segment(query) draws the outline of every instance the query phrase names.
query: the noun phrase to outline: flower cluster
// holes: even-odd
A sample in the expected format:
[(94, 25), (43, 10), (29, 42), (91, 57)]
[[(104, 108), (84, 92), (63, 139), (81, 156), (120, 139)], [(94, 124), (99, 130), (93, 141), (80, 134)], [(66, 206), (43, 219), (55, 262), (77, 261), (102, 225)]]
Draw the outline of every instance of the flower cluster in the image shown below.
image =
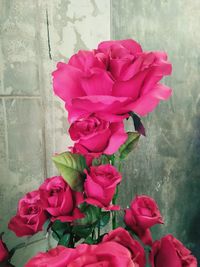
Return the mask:
[[(171, 89), (159, 82), (166, 75), (171, 74), (171, 65), (167, 60), (167, 55), (163, 52), (145, 52), (138, 43), (133, 40), (108, 41), (100, 43), (97, 48), (91, 51), (80, 51), (69, 59), (69, 63), (58, 63), (57, 70), (53, 72), (53, 85), (55, 94), (64, 100), (70, 125), (69, 134), (74, 143), (70, 150), (54, 156), (53, 161), (61, 175), (45, 179), (38, 189), (25, 195), (19, 202), (16, 215), (10, 220), (8, 227), (19, 237), (32, 235), (42, 230), (47, 231), (57, 240), (58, 246), (46, 252), (40, 252), (26, 263), (25, 267), (81, 267), (85, 266), (140, 267), (150, 266), (155, 267), (197, 267), (197, 260), (183, 244), (171, 235), (167, 235), (158, 240), (154, 240), (151, 231), (151, 227), (164, 222), (157, 204), (151, 197), (144, 195), (137, 195), (132, 201), (129, 207), (124, 210), (124, 228), (117, 226), (117, 213), (121, 208), (116, 202), (118, 194), (118, 187), (122, 180), (122, 176), (116, 167), (136, 147), (141, 135), (145, 135), (145, 130), (140, 118), (154, 110), (160, 101), (168, 99), (171, 94)], [(4, 262), (4, 266), (10, 266), (11, 254), (1, 240), (0, 247), (0, 263)], [(133, 132), (125, 132), (124, 119), (128, 119), (132, 118), (134, 128)], [(112, 231), (107, 232), (108, 227), (112, 224)], [(46, 221), (47, 227), (43, 227)]]
[(83, 154), (88, 160), (103, 153), (110, 155), (116, 152), (119, 148), (127, 139), (127, 135), (124, 129), (123, 119), (129, 117), (131, 112), (135, 113), (140, 116), (143, 116), (154, 110), (160, 101), (168, 99), (171, 94), (171, 89), (159, 82), (164, 76), (171, 74), (171, 65), (167, 60), (167, 55), (163, 52), (145, 52), (138, 43), (133, 40), (129, 39), (128, 40), (112, 41), (106, 41), (99, 44), (97, 48), (91, 51), (85, 51), (81, 50), (70, 58), (68, 63), (58, 63), (57, 70), (53, 72), (53, 81), (54, 91), (64, 102), (69, 115), (69, 121), (71, 124), (69, 131), (71, 139), (76, 142), (72, 151)]

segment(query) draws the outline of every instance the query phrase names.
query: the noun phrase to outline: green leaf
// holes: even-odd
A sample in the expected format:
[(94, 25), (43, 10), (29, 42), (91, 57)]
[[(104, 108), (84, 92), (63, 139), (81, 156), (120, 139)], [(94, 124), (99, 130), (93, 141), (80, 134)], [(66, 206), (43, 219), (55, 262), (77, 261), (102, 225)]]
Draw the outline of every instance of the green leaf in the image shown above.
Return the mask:
[(101, 213), (101, 209), (98, 207), (90, 205), (86, 203), (84, 203), (80, 205), (79, 208), (84, 215), (85, 217), (81, 219), (79, 219), (73, 222), (77, 225), (84, 225), (84, 226), (88, 225), (88, 226), (93, 224), (99, 220)]
[(85, 178), (84, 170), (87, 167), (85, 158), (82, 156), (78, 154), (74, 154), (70, 152), (65, 152), (60, 154), (56, 155), (52, 158), (57, 168), (62, 176), (73, 190), (78, 191), (82, 191), (84, 176)]
[(90, 235), (93, 230), (93, 227), (89, 226), (90, 227), (86, 227), (81, 225), (77, 225), (73, 227), (72, 232), (76, 235), (82, 238), (86, 238)]
[(137, 132), (128, 132), (127, 135), (128, 133), (128, 138), (124, 144), (119, 148), (120, 158), (121, 159), (125, 159), (128, 155), (136, 146), (139, 140), (140, 136), (141, 135)]
[(103, 155), (105, 154), (101, 155), (100, 157), (96, 158), (93, 159), (92, 164), (93, 166), (97, 166), (101, 165), (108, 164), (110, 163), (110, 159), (108, 155)]
[(58, 243), (58, 245), (62, 245), (67, 247), (69, 245), (70, 239), (70, 233), (66, 233), (68, 234), (63, 235), (60, 239)]
[(84, 242), (84, 243), (89, 244), (96, 244), (97, 241), (92, 239), (91, 237), (87, 237)]
[(102, 212), (102, 216), (100, 222), (100, 227), (104, 227), (105, 226), (109, 223), (110, 219), (110, 212), (109, 211), (107, 212)]
[(51, 227), (51, 228), (53, 232), (53, 238), (57, 240), (58, 239), (60, 239), (63, 235), (65, 233), (69, 233), (71, 230), (71, 228), (69, 224), (65, 222), (62, 222), (58, 220), (56, 220)]

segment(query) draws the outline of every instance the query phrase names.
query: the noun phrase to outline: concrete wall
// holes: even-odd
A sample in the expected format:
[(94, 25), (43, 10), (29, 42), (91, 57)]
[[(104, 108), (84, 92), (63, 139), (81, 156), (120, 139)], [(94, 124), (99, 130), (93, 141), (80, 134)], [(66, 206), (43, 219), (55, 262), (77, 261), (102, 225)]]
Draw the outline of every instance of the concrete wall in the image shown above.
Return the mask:
[[(1, 230), (6, 232), (5, 238), (10, 247), (20, 242), (11, 232), (7, 233), (7, 223), (10, 217), (15, 214), (18, 199), (28, 191), (38, 187), (44, 178), (55, 174), (51, 160), (52, 154), (66, 150), (70, 144), (70, 140), (67, 134), (67, 118), (63, 103), (53, 96), (51, 80), (51, 73), (55, 68), (57, 60), (66, 60), (69, 56), (81, 48), (90, 49), (96, 46), (101, 40), (110, 39), (110, 2), (106, 0), (97, 1), (91, 0), (72, 1), (64, 0), (47, 1), (41, 0), (0, 0), (1, 39), (0, 48), (0, 161), (0, 224)], [(14, 260), (17, 267), (23, 266), (26, 260), (40, 249), (45, 250), (48, 246), (48, 242), (42, 234), (38, 234), (33, 238), (25, 240), (29, 245), (16, 253)]]
[[(0, 199), (1, 203), (0, 216), (1, 231), (6, 231), (7, 221), (15, 212), (18, 199), (25, 193), (37, 187), (45, 177), (55, 174), (51, 160), (51, 154), (65, 150), (70, 144), (70, 140), (67, 134), (67, 127), (66, 114), (62, 103), (52, 94), (51, 73), (57, 61), (65, 60), (80, 48), (90, 49), (96, 46), (98, 42), (108, 39), (135, 38), (148, 50), (167, 50), (174, 67), (173, 77), (166, 79), (166, 83), (174, 87), (174, 95), (169, 102), (161, 104), (156, 112), (144, 119), (148, 137), (142, 139), (138, 150), (131, 154), (124, 167), (124, 181), (120, 194), (120, 202), (125, 207), (135, 193), (142, 193), (149, 194), (156, 198), (160, 205), (166, 224), (162, 229), (162, 234), (172, 232), (190, 247), (195, 252), (200, 251), (199, 209), (200, 203), (199, 193), (200, 189), (200, 99), (199, 95), (200, 67), (199, 45), (200, 41), (199, 23), (200, 19), (200, 2), (196, 0), (88, 0), (0, 0), (0, 32), (1, 36), (0, 45)], [(39, 249), (45, 250), (49, 245), (54, 245), (44, 236), (38, 233), (34, 238), (26, 239), (27, 246), (17, 252), (14, 258), (17, 267), (23, 266), (24, 262)], [(8, 233), (5, 237), (10, 247), (20, 242), (12, 233)], [(126, 128), (131, 129), (132, 125), (128, 123)], [(155, 235), (159, 236), (156, 228)]]

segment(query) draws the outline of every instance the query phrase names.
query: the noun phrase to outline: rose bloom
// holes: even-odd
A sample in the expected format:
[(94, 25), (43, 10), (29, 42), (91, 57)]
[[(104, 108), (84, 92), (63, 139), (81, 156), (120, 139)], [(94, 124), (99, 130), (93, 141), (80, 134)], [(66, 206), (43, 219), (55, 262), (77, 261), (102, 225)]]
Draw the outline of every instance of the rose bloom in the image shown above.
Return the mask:
[(167, 60), (167, 55), (163, 52), (144, 52), (139, 44), (133, 40), (129, 39), (127, 40), (107, 41), (100, 43), (96, 50), (88, 51), (81, 50), (76, 54), (71, 57), (68, 63), (58, 63), (57, 70), (53, 72), (53, 85), (55, 94), (65, 101), (67, 109), (69, 113), (69, 121), (72, 122), (76, 120), (81, 116), (90, 114), (94, 112), (100, 117), (108, 121), (118, 121), (127, 116), (128, 112), (132, 111), (136, 113), (140, 116), (143, 116), (154, 110), (160, 101), (168, 99), (171, 95), (171, 89), (159, 82), (165, 76), (171, 74), (171, 65)]
[(42, 205), (42, 203), (40, 197), (39, 191), (34, 191), (28, 193), (19, 201), (17, 213), (10, 221), (8, 225), (8, 228), (14, 232), (19, 237), (32, 235), (42, 230), (43, 225), (47, 219), (47, 217)]
[(7, 260), (9, 256), (9, 252), (7, 247), (4, 242), (3, 242), (1, 238), (0, 239), (0, 263), (2, 263), (6, 261), (7, 261)]
[(93, 159), (97, 158), (102, 154), (100, 153), (95, 153), (88, 151), (85, 147), (78, 143), (75, 143), (73, 147), (70, 147), (70, 150), (72, 153), (79, 154), (85, 157), (87, 166), (90, 167), (92, 164)]
[(186, 248), (181, 242), (171, 235), (166, 235), (166, 236), (161, 239), (162, 240), (156, 241), (154, 242), (152, 247), (149, 259), (152, 267), (197, 267), (197, 262), (196, 258), (192, 255), (191, 256), (191, 251)]
[(151, 197), (144, 195), (140, 195), (142, 196), (136, 196), (131, 203), (131, 204), (130, 208), (126, 209), (125, 212), (124, 220), (126, 225), (130, 227), (139, 237), (143, 242), (144, 243), (150, 245), (152, 244), (152, 239), (151, 234), (149, 228), (156, 224), (164, 223), (163, 222), (163, 221), (158, 207), (154, 199), (150, 198)]
[(44, 208), (52, 217), (51, 216), (51, 221), (59, 220), (63, 222), (71, 222), (75, 220), (83, 217), (83, 216), (77, 207), (77, 206), (83, 199), (82, 193), (73, 191), (61, 176), (54, 176), (56, 177), (48, 178), (46, 179), (39, 189), (43, 203)]
[(111, 210), (112, 209), (119, 209), (119, 207), (110, 205), (110, 203), (115, 193), (116, 188), (119, 183), (120, 183), (122, 178), (120, 173), (119, 173), (115, 167), (109, 164), (105, 164), (107, 165), (91, 166), (90, 168), (90, 172), (86, 171), (86, 175), (87, 175), (84, 185), (86, 196), (85, 202), (86, 202), (92, 205)]
[(79, 245), (74, 249), (67, 248), (65, 247), (59, 246), (53, 249), (46, 253), (39, 253), (34, 257), (26, 263), (25, 267), (70, 267), (100, 266), (105, 267), (111, 266), (114, 267), (140, 267), (131, 257), (130, 251), (125, 247), (118, 243), (110, 241), (111, 242), (106, 242), (95, 245), (91, 245), (83, 244)]
[(137, 240), (133, 239), (133, 238), (129, 233), (128, 231), (121, 227), (119, 227), (116, 229), (111, 231), (103, 237), (102, 243), (103, 242), (113, 241), (118, 243), (127, 248), (131, 253), (131, 257), (136, 267), (137, 266), (144, 267), (145, 265), (145, 253), (143, 248)]
[(69, 132), (71, 139), (84, 148), (90, 153), (112, 154), (116, 152), (121, 145), (125, 142), (127, 138), (127, 134), (125, 133), (124, 128), (123, 122), (110, 122), (103, 120), (92, 113), (91, 115), (82, 118), (77, 120), (70, 125)]

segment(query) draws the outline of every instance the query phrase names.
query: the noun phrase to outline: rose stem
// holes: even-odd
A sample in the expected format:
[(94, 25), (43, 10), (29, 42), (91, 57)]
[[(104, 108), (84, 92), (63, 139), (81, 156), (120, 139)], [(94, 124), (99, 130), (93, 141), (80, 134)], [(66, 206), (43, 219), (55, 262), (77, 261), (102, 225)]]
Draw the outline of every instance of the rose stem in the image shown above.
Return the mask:
[[(112, 227), (113, 231), (117, 226), (117, 223), (116, 212), (114, 211), (112, 211)], [(112, 201), (112, 204), (115, 205), (116, 203), (118, 190), (116, 187), (116, 191)], [(114, 167), (115, 165), (115, 155), (113, 154), (111, 158), (111, 163)]]
[(100, 220), (98, 223), (98, 240), (100, 237)]

